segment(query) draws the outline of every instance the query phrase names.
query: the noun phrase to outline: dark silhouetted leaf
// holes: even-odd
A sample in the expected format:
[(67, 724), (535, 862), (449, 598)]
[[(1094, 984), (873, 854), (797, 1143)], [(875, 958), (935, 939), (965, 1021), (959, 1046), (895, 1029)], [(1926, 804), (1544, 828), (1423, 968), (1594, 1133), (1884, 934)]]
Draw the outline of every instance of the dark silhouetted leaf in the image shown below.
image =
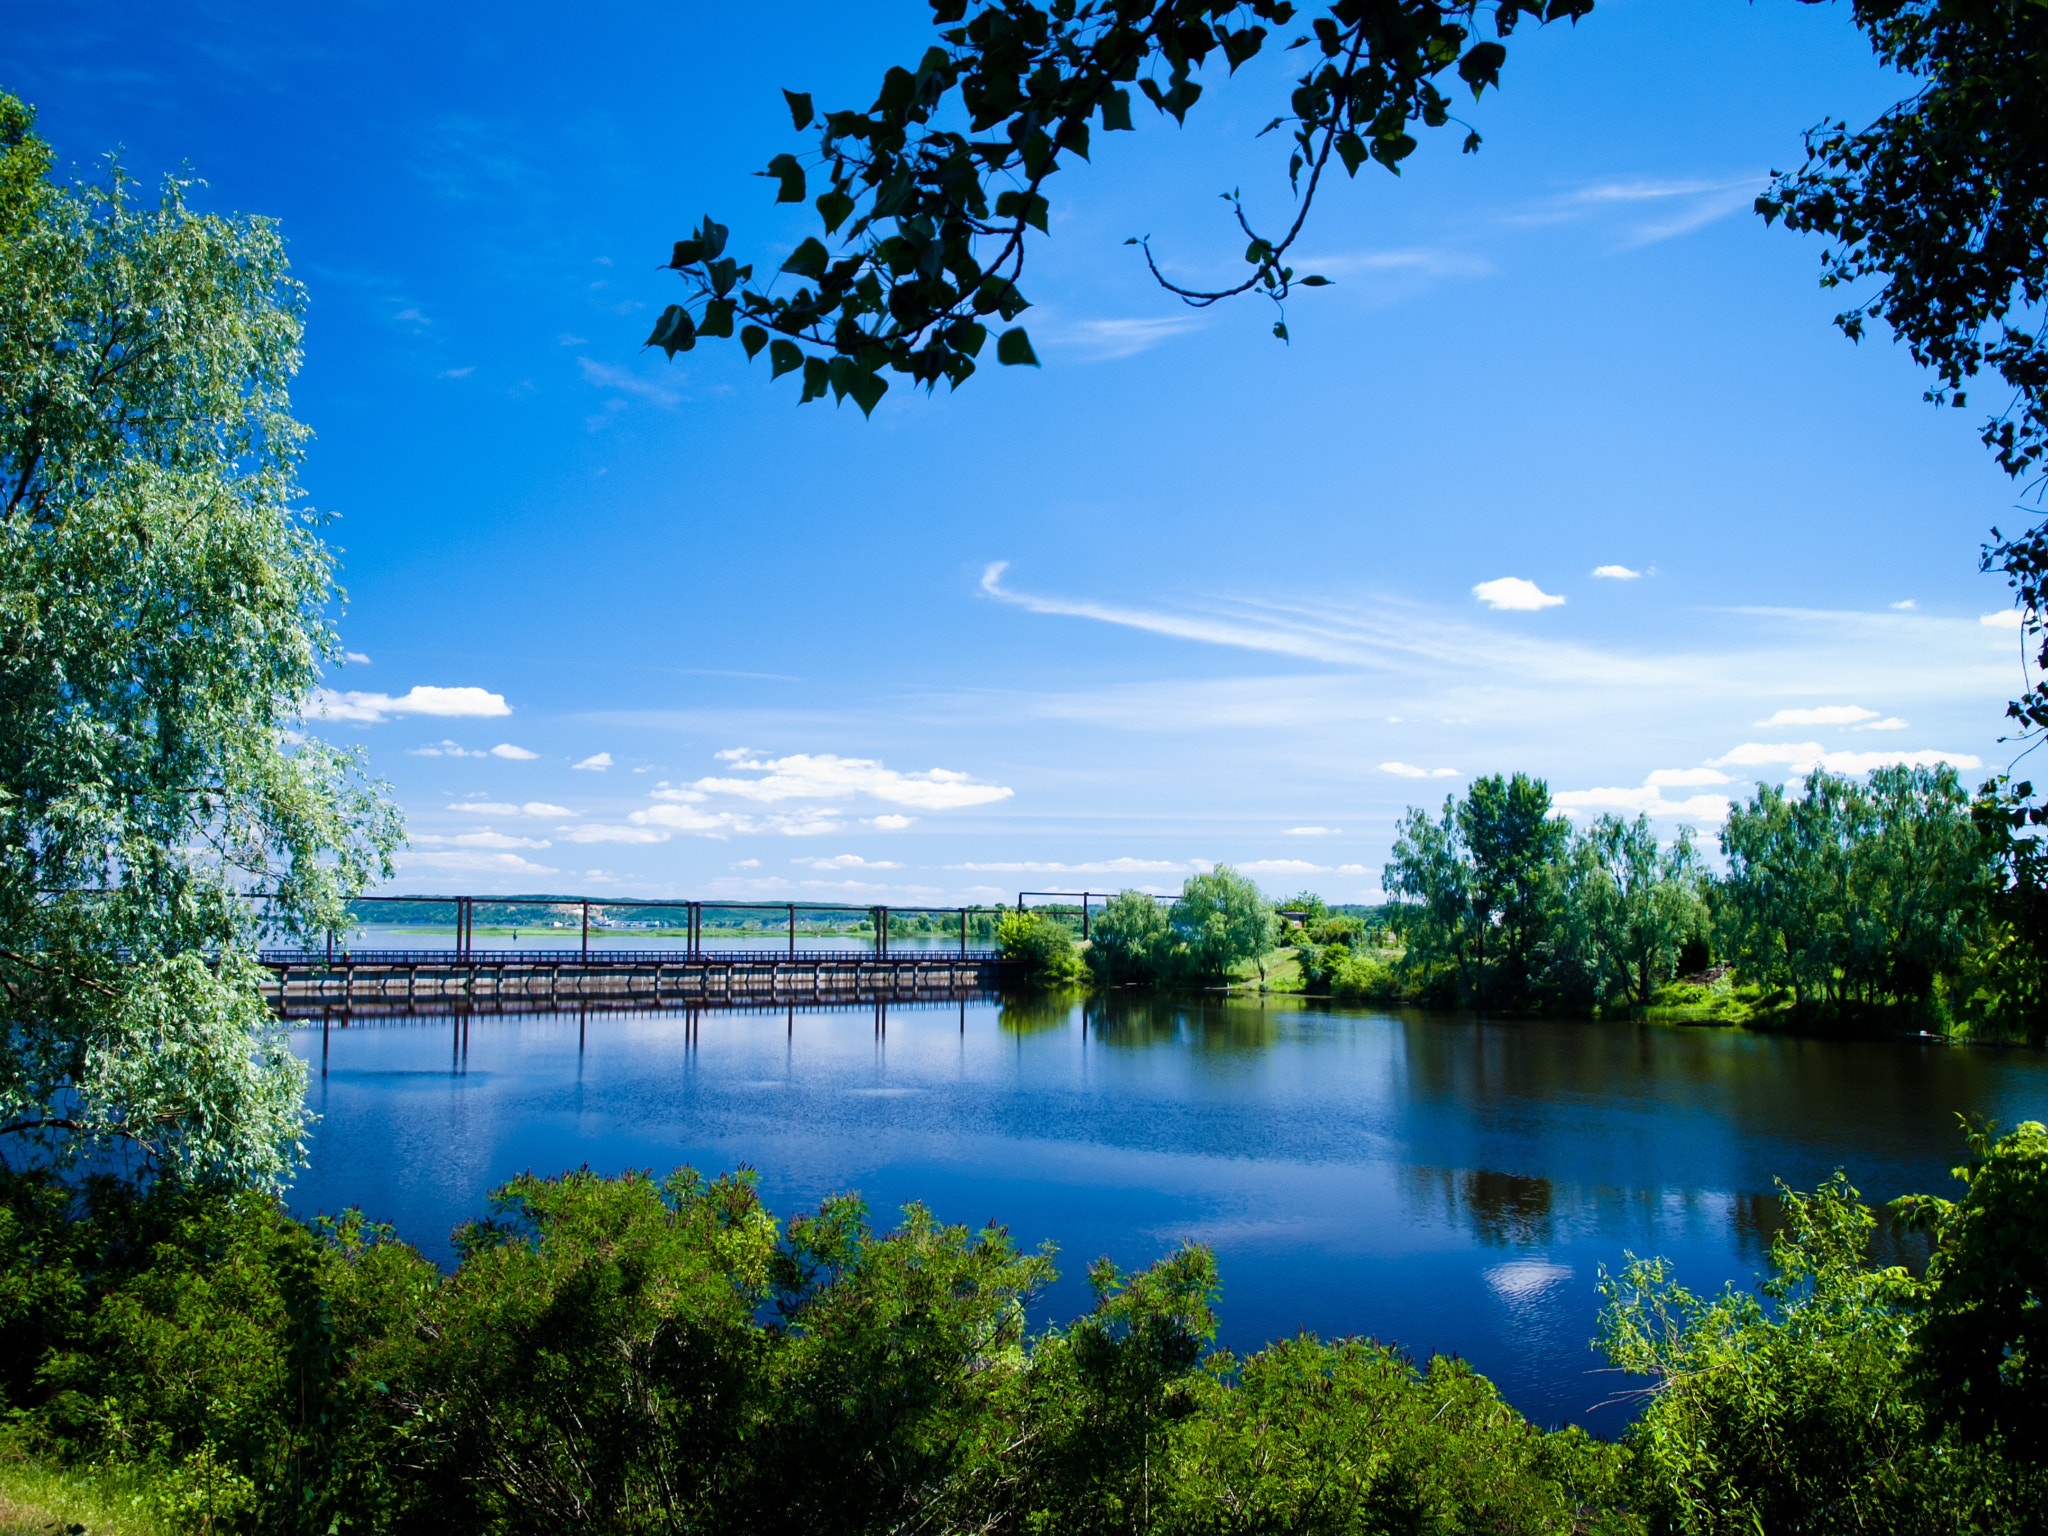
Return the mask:
[(813, 118), (813, 108), (812, 99), (809, 93), (792, 92), (785, 88), (783, 94), (790, 110), (794, 128), (799, 131), (808, 127)]
[(815, 280), (823, 279), (829, 260), (829, 254), (821, 243), (814, 237), (805, 239), (782, 265), (782, 270)]
[(776, 199), (778, 203), (802, 202), (806, 196), (805, 172), (792, 154), (784, 153), (772, 158), (765, 173), (780, 180)]
[(1018, 365), (1039, 366), (1039, 361), (1036, 357), (1024, 328), (1016, 327), (1004, 332), (998, 339), (998, 362), (1007, 365)]
[(666, 306), (645, 344), (662, 347), (671, 360), (677, 351), (688, 351), (694, 347), (696, 332), (689, 310), (679, 305)]

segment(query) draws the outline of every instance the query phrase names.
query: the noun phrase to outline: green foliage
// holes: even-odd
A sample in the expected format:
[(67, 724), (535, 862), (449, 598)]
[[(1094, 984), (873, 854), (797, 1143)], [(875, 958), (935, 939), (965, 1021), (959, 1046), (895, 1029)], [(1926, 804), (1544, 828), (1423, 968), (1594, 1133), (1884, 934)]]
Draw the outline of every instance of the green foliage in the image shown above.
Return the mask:
[[(1745, 1019), (1788, 1000), (1798, 1017), (1842, 1017), (1845, 1009), (1905, 1005), (1913, 1023), (1966, 1029), (2023, 1018), (2030, 1032), (2041, 1029), (2039, 971), (2030, 968), (2048, 934), (2048, 862), (2030, 835), (2029, 811), (1992, 792), (1972, 803), (1951, 768), (1878, 768), (1864, 782), (1816, 771), (1796, 799), (1769, 785), (1733, 811), (1720, 837), (1729, 872), (1717, 881), (1704, 869), (1690, 828), (1661, 847), (1648, 820), (1605, 816), (1575, 835), (1561, 818), (1549, 818), (1545, 786), (1521, 776), (1480, 780), (1468, 800), (1447, 799), (1438, 817), (1409, 809), (1384, 877), (1389, 890), (1406, 898), (1399, 977), (1407, 994), (1432, 1002), (1508, 1008), (1636, 1008), (1664, 1016)], [(1711, 998), (1677, 997), (1664, 986), (1675, 975), (1703, 968), (1716, 947), (1734, 963), (1737, 981)], [(1336, 951), (1334, 930), (1308, 962), (1336, 990), (1339, 967), (1366, 958)]]
[(1187, 876), (1181, 894), (1169, 911), (1169, 922), (1190, 973), (1198, 977), (1229, 977), (1245, 964), (1255, 965), (1263, 983), (1267, 960), (1277, 942), (1278, 925), (1272, 906), (1263, 899), (1253, 881), (1224, 864), (1211, 871)]
[(2037, 107), (2048, 82), (2048, 12), (2030, 0), (1856, 0), (1852, 13), (1882, 62), (1916, 82), (1917, 90), (1866, 128), (1852, 133), (1843, 122), (1824, 122), (1806, 135), (1806, 162), (1797, 173), (1778, 176), (1755, 206), (1766, 219), (1782, 218), (1788, 229), (1823, 234), (1833, 243), (1822, 259), (1822, 287), (1856, 289), (1869, 295), (1835, 319), (1850, 339), (1861, 339), (1869, 318), (1883, 319), (1940, 381), (1927, 395), (1936, 404), (1966, 405), (1963, 385), (1988, 368), (2010, 392), (2010, 406), (1989, 420), (1982, 435), (2011, 475), (2021, 475), (2048, 450), (2048, 353), (2037, 327), (2017, 325), (2048, 296), (2048, 127)]
[[(816, 235), (804, 239), (778, 269), (797, 280), (794, 294), (774, 296), (754, 288), (754, 267), (725, 254), (729, 230), (708, 217), (674, 248), (669, 265), (690, 283), (690, 298), (665, 310), (647, 341), (674, 356), (705, 336), (738, 337), (749, 358), (768, 348), (773, 376), (800, 374), (802, 400), (851, 397), (870, 413), (895, 372), (928, 389), (965, 382), (1000, 316), (999, 363), (1036, 364), (1025, 329), (1009, 325), (1029, 304), (1018, 285), (1031, 232), (1049, 231), (1048, 179), (1065, 163), (1090, 157), (1092, 132), (1131, 131), (1131, 86), (1178, 123), (1204, 91), (1194, 74), (1218, 54), (1233, 73), (1298, 15), (1290, 0), (1137, 0), (1112, 6), (1026, 3), (931, 0), (940, 37), (912, 67), (890, 67), (870, 109), (817, 112), (808, 93), (783, 91), (797, 132), (818, 125), (816, 157), (776, 154), (762, 174), (776, 185), (776, 202), (814, 201), (824, 236), (840, 243), (838, 259)], [(1267, 238), (1252, 230), (1233, 191), (1229, 196), (1252, 272), (1238, 284), (1213, 292), (1182, 289), (1160, 276), (1146, 240), (1137, 239), (1158, 282), (1197, 306), (1253, 290), (1281, 303), (1296, 285), (1327, 284), (1286, 264), (1333, 153), (1350, 176), (1369, 160), (1396, 172), (1419, 145), (1409, 129), (1453, 124), (1446, 74), (1475, 97), (1498, 82), (1506, 48), (1476, 35), (1480, 14), (1490, 10), (1495, 38), (1506, 38), (1525, 15), (1540, 22), (1588, 13), (1592, 0), (1344, 1), (1313, 20), (1310, 61), (1287, 102), (1294, 136), (1288, 174), (1300, 208), (1287, 231)], [(1479, 135), (1463, 124), (1466, 151), (1478, 148)]]
[(1938, 1242), (1927, 1274), (1931, 1291), (1916, 1334), (1915, 1380), (1935, 1422), (1974, 1440), (1995, 1442), (2009, 1456), (2038, 1466), (2048, 1461), (2048, 1224), (2048, 1128), (2031, 1121), (1994, 1140), (1988, 1128), (1966, 1131), (1974, 1158), (1954, 1171), (1969, 1187), (1956, 1203), (1922, 1195), (1901, 1202), (1909, 1214), (1935, 1229)]
[(1168, 966), (1173, 937), (1166, 910), (1149, 893), (1128, 889), (1113, 897), (1092, 924), (1087, 962), (1095, 979), (1105, 985), (1142, 984), (1162, 980)]
[(1279, 939), (1279, 923), (1272, 905), (1262, 898), (1253, 882), (1225, 865), (1213, 871), (1188, 876), (1178, 899), (1164, 910), (1150, 894), (1130, 889), (1118, 894), (1095, 922), (1088, 963), (1096, 979), (1107, 984), (1195, 985), (1232, 977), (1250, 964), (1264, 983), (1267, 963)]
[(1086, 976), (1086, 968), (1065, 926), (1044, 914), (1028, 911), (1006, 913), (998, 924), (996, 936), (999, 953), (1004, 959), (1022, 963), (1032, 981), (1042, 985), (1056, 985), (1074, 982)]
[(1436, 1355), (1419, 1369), (1393, 1348), (1354, 1338), (1328, 1343), (1306, 1336), (1275, 1344), (1240, 1361), (1222, 1354), (1208, 1360), (1201, 1410), (1175, 1438), (1172, 1502), (1161, 1523), (1179, 1530), (1214, 1530), (1212, 1510), (1231, 1510), (1238, 1523), (1227, 1529), (1321, 1532), (1562, 1532), (1631, 1529), (1626, 1515), (1612, 1507), (1624, 1453), (1574, 1430), (1544, 1434), (1503, 1403), (1491, 1385), (1461, 1360)]
[(446, 1277), (355, 1215), (305, 1228), (259, 1197), (100, 1183), (72, 1191), (45, 1174), (9, 1176), (0, 1204), (0, 1365), (16, 1443), (69, 1462), (142, 1469), (165, 1528), (307, 1532), (715, 1531), (720, 1532), (1377, 1530), (1526, 1532), (1607, 1529), (1622, 1457), (1574, 1432), (1541, 1434), (1460, 1362), (1434, 1359), (1419, 1368), (1380, 1345), (1299, 1338), (1244, 1358), (1210, 1353), (1219, 1280), (1212, 1254), (1192, 1244), (1135, 1273), (1091, 1265), (1092, 1308), (1068, 1327), (1028, 1336), (1024, 1309), (1053, 1277), (1049, 1250), (1024, 1255), (1001, 1228), (944, 1227), (913, 1204), (893, 1232), (875, 1232), (857, 1195), (833, 1197), (779, 1231), (746, 1171), (707, 1180), (684, 1168), (659, 1182), (644, 1174), (513, 1179), (458, 1236), (459, 1265)]
[[(290, 416), (285, 386), (298, 365), (303, 299), (267, 222), (192, 213), (175, 181), (147, 208), (117, 167), (105, 187), (41, 186), (33, 199), (8, 201), (20, 228), (0, 243), (0, 676), (0, 1132), (21, 1155), (64, 1161), (120, 1153), (186, 1178), (281, 1180), (297, 1156), (298, 1071), (262, 1019), (250, 968), (230, 961), (266, 931), (303, 936), (342, 919), (347, 898), (388, 872), (399, 823), (348, 755), (298, 736), (300, 713), (337, 641), (321, 614), (332, 590), (329, 555), (312, 533), (295, 476), (307, 431)], [(14, 107), (0, 107), (8, 177), (41, 154)], [(266, 905), (240, 897), (252, 888), (277, 893)]]
[(1465, 801), (1448, 796), (1437, 820), (1412, 807), (1404, 818), (1383, 878), (1389, 893), (1406, 898), (1418, 907), (1408, 931), (1408, 968), (1425, 991), (1433, 980), (1452, 985), (1458, 998), (1478, 1007), (1529, 1007), (1536, 999), (1536, 982), (1554, 908), (1552, 868), (1569, 840), (1569, 824), (1551, 815), (1547, 785), (1518, 773), (1509, 779), (1497, 775), (1476, 781)]
[(34, 108), (8, 93), (0, 92), (0, 242), (17, 238), (32, 224), (35, 209), (47, 191), (46, 177), (52, 158), (49, 146), (34, 133)]
[(1684, 829), (1662, 852), (1646, 815), (1631, 824), (1608, 814), (1575, 839), (1564, 869), (1563, 922), (1569, 932), (1558, 950), (1579, 967), (1595, 998), (1617, 997), (1639, 1006), (1647, 1004), (1659, 981), (1680, 969), (1682, 951), (1708, 929), (1710, 918), (1707, 903), (1708, 880), (1689, 829)]
[(1872, 771), (1867, 785), (1817, 770), (1805, 780), (1803, 797), (1789, 798), (1776, 786), (1760, 786), (1747, 806), (1734, 808), (1720, 838), (1730, 871), (1720, 890), (1720, 931), (1727, 954), (1743, 979), (1791, 989), (1797, 1005), (1927, 999), (1940, 975), (1955, 973), (1983, 926), (1996, 879), (1995, 863), (1952, 767), (1885, 768)]
[(1652, 1377), (1650, 1398), (1630, 1435), (1638, 1504), (1653, 1530), (1689, 1533), (1822, 1532), (1922, 1533), (2026, 1530), (2044, 1489), (1980, 1444), (1937, 1430), (1906, 1385), (1919, 1287), (1903, 1269), (1873, 1267), (1866, 1254), (1875, 1219), (1839, 1174), (1808, 1196), (1785, 1191), (1786, 1228), (1772, 1242), (1772, 1273), (1753, 1294), (1732, 1291), (1701, 1299), (1675, 1283), (1663, 1260), (1632, 1260), (1620, 1278), (1602, 1280), (1601, 1345), (1614, 1365)]
[(16, 1439), (66, 1461), (144, 1468), (162, 1523), (186, 1528), (254, 1508), (264, 1529), (344, 1532), (386, 1526), (396, 1502), (390, 1465), (394, 1431), (379, 1416), (383, 1388), (352, 1365), (365, 1345), (405, 1331), (435, 1281), (432, 1266), (354, 1213), (309, 1227), (287, 1219), (260, 1193), (227, 1194), (162, 1182), (147, 1190), (103, 1177), (74, 1189), (37, 1170), (0, 1177), (0, 1403), (16, 1420)]

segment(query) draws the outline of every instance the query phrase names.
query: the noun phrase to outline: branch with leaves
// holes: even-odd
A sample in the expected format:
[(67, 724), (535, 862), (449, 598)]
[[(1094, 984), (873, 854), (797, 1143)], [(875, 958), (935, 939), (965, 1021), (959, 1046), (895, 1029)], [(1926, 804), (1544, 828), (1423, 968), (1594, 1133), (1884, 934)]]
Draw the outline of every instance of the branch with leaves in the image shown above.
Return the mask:
[[(647, 341), (673, 357), (706, 337), (738, 340), (750, 359), (767, 350), (773, 375), (801, 374), (801, 401), (850, 395), (869, 414), (898, 373), (931, 391), (942, 378), (954, 389), (972, 375), (996, 323), (998, 363), (1036, 365), (1038, 357), (1017, 317), (1030, 305), (1019, 286), (1032, 231), (1048, 233), (1047, 180), (1071, 158), (1089, 159), (1093, 133), (1131, 130), (1134, 87), (1156, 111), (1181, 123), (1204, 92), (1196, 73), (1218, 55), (1233, 74), (1301, 13), (1289, 0), (1095, 0), (1091, 3), (988, 0), (969, 15), (966, 0), (931, 0), (941, 39), (913, 68), (891, 67), (871, 108), (817, 113), (808, 94), (784, 91), (797, 130), (818, 126), (816, 155), (776, 154), (763, 174), (777, 182), (777, 202), (814, 202), (825, 237), (808, 236), (759, 290), (753, 266), (726, 254), (730, 230), (709, 217), (675, 246), (668, 265), (689, 284), (689, 298), (664, 310)], [(1236, 192), (1226, 194), (1245, 237), (1248, 276), (1214, 291), (1175, 285), (1160, 272), (1147, 237), (1133, 238), (1162, 287), (1197, 308), (1252, 291), (1282, 305), (1295, 287), (1325, 284), (1288, 264), (1333, 155), (1351, 177), (1370, 161), (1395, 173), (1419, 145), (1410, 129), (1452, 124), (1452, 99), (1438, 83), (1448, 73), (1475, 96), (1499, 83), (1506, 38), (1523, 18), (1577, 20), (1593, 0), (1337, 0), (1286, 46), (1316, 50), (1292, 92), (1289, 111), (1263, 131), (1294, 125), (1288, 175), (1296, 212), (1283, 232), (1268, 236), (1253, 227)], [(763, 292), (785, 273), (797, 284), (795, 293)], [(1477, 38), (1481, 14), (1490, 16), (1494, 38)], [(1465, 124), (1467, 153), (1480, 137)], [(1286, 340), (1284, 311), (1272, 329)]]

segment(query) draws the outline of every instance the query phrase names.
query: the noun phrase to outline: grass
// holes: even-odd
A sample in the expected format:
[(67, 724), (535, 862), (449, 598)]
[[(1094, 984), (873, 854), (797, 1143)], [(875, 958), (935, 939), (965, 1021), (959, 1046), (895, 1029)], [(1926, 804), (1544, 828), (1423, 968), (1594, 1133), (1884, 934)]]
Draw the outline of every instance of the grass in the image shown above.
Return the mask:
[(131, 1469), (66, 1469), (9, 1455), (0, 1461), (0, 1536), (159, 1536), (166, 1529), (155, 1517), (144, 1478)]

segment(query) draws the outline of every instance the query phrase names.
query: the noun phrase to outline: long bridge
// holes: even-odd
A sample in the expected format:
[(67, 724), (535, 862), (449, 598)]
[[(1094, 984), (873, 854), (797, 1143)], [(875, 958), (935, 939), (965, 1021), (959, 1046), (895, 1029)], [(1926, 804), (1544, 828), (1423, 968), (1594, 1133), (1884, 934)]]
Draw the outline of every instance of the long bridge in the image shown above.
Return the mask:
[[(1020, 965), (975, 942), (1008, 907), (900, 908), (841, 904), (634, 900), (578, 897), (415, 896), (358, 898), (354, 908), (399, 907), (398, 925), (416, 925), (424, 911), (438, 914), (453, 940), (447, 947), (352, 948), (330, 933), (325, 949), (265, 950), (259, 958), (272, 977), (271, 996), (286, 1014), (368, 1006), (373, 1009), (488, 1005), (539, 1008), (590, 1002), (643, 1007), (762, 1001), (914, 997), (992, 990), (1022, 979)], [(540, 913), (541, 944), (494, 944), (476, 942), (479, 905), (505, 914)], [(615, 912), (652, 910), (669, 918), (660, 925), (681, 941), (671, 948), (619, 946)], [(845, 932), (853, 918), (869, 931), (865, 947), (799, 947), (800, 926), (822, 920)], [(1101, 893), (1025, 893), (1017, 899), (1050, 897), (1077, 910), (1078, 936), (1086, 937), (1092, 908)], [(717, 918), (741, 914), (749, 944), (719, 943)], [(892, 925), (901, 939), (906, 917), (921, 920), (915, 945), (891, 949)], [(579, 932), (574, 947), (551, 942), (571, 915)], [(763, 942), (782, 929), (772, 948)]]

